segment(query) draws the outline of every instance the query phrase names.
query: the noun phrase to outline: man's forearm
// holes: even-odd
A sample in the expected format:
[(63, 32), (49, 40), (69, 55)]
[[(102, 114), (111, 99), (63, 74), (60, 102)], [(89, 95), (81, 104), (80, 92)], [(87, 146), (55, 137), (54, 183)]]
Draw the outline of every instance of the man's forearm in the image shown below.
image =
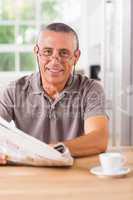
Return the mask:
[(92, 132), (91, 132), (85, 135), (78, 137), (74, 139), (65, 141), (63, 142), (69, 149), (73, 157), (79, 157), (92, 155), (100, 153), (105, 151), (107, 147), (108, 137), (108, 135), (107, 130), (97, 130)]

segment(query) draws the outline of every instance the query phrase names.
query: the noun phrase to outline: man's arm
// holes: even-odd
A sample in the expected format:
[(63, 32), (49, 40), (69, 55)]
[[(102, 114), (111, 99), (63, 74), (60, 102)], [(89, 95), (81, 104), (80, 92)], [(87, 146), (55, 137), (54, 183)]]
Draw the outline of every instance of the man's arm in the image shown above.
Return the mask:
[(95, 117), (90, 117), (85, 120), (84, 128), (85, 132), (83, 135), (74, 139), (65, 141), (63, 142), (69, 149), (73, 157), (79, 157), (92, 155), (100, 153), (105, 151), (107, 147), (108, 141), (108, 120), (106, 116), (93, 116)]
[(0, 93), (0, 116), (6, 120), (6, 121), (11, 122), (9, 121), (13, 120), (13, 115), (14, 99), (13, 101), (14, 93), (14, 87), (15, 87), (13, 83), (11, 84), (9, 84), (8, 87), (7, 87), (1, 92)]

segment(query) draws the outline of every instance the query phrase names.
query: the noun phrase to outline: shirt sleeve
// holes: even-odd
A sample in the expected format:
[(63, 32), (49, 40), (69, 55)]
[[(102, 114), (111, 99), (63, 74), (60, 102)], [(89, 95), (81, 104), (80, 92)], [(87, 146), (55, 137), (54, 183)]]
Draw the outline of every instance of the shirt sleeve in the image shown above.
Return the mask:
[(12, 82), (10, 85), (8, 85), (6, 89), (5, 89), (1, 92), (0, 93), (0, 116), (9, 122), (12, 120), (13, 120), (14, 103), (13, 99), (15, 86)]
[(105, 94), (102, 86), (98, 81), (94, 81), (92, 82), (90, 87), (88, 87), (85, 98), (84, 113), (84, 120), (85, 120), (90, 117), (95, 116), (102, 115), (106, 115), (105, 108)]

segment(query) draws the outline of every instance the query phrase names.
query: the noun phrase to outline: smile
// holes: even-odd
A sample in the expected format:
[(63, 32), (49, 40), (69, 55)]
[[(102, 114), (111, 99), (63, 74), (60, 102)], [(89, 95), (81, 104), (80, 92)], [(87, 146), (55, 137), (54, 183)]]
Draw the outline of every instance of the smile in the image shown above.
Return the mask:
[(53, 68), (47, 70), (50, 72), (53, 73), (59, 73), (65, 71), (63, 69)]

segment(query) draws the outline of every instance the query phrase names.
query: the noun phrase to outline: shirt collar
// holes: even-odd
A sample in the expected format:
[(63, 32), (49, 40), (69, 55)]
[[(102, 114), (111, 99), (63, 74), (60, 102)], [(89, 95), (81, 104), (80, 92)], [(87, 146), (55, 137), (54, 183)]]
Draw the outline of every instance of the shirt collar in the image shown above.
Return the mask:
[[(33, 91), (33, 94), (40, 94), (45, 92), (43, 89), (41, 79), (40, 72), (35, 73), (33, 75), (33, 79), (32, 77), (31, 83)], [(68, 81), (67, 82), (65, 87), (61, 93), (63, 94), (65, 93), (78, 92), (77, 81), (77, 75), (71, 75)]]
[(77, 78), (77, 75), (71, 75), (63, 91), (61, 92), (63, 93), (67, 93), (78, 92)]
[(35, 94), (41, 94), (43, 91), (42, 85), (41, 81), (40, 74), (39, 72), (35, 73), (34, 72), (33, 77), (31, 81), (31, 84), (33, 91), (32, 93)]

